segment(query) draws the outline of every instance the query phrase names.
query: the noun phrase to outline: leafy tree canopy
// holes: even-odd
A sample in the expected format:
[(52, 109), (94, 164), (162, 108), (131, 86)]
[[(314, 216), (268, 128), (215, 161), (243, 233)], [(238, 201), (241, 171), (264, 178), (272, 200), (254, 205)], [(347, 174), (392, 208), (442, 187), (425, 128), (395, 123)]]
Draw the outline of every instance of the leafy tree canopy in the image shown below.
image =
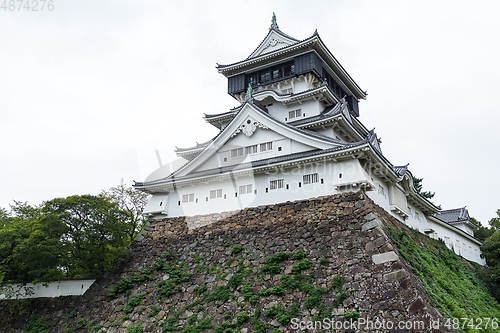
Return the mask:
[(130, 230), (130, 239), (133, 239), (144, 226), (147, 221), (142, 213), (149, 199), (149, 195), (145, 193), (137, 191), (130, 186), (127, 186), (122, 179), (120, 185), (109, 189), (108, 191), (102, 191), (100, 194), (110, 199), (110, 201), (117, 203), (120, 209), (129, 213), (130, 218), (127, 223), (129, 224)]
[[(9, 211), (0, 207), (0, 283), (51, 281), (64, 277), (74, 278), (99, 276), (105, 270), (116, 270), (126, 255), (126, 247), (144, 223), (141, 214), (147, 198), (138, 196), (123, 184), (99, 195), (76, 195), (65, 198), (57, 198), (43, 203), (39, 206), (32, 206), (24, 202), (14, 201)], [(144, 201), (143, 206), (140, 200)]]

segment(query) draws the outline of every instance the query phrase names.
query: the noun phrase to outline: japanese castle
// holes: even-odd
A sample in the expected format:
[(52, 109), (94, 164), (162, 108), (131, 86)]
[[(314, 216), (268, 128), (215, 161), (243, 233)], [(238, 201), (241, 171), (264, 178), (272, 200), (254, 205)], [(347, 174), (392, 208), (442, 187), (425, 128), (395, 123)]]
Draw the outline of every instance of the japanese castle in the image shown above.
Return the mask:
[(367, 95), (346, 71), (326, 46), (316, 31), (306, 39), (298, 40), (280, 31), (275, 15), (266, 37), (246, 59), (227, 65), (217, 65), (218, 72), (228, 78), (228, 93), (238, 101), (239, 106), (218, 114), (204, 114), (205, 121), (221, 131), (211, 140), (188, 148), (176, 148), (176, 154), (186, 162), (173, 173), (168, 165), (156, 170), (143, 182), (135, 182), (134, 188), (153, 195), (143, 213), (153, 218), (190, 216), (241, 210), (245, 208), (305, 199), (351, 191), (364, 191), (373, 201), (402, 222), (433, 238), (440, 238), (458, 254), (469, 260), (484, 264), (479, 249), (481, 242), (473, 237), (473, 230), (478, 227), (472, 222), (465, 208), (443, 211), (415, 190), (412, 175), (407, 165), (395, 166), (383, 155), (377, 133), (367, 129), (359, 120), (359, 101), (366, 99)]

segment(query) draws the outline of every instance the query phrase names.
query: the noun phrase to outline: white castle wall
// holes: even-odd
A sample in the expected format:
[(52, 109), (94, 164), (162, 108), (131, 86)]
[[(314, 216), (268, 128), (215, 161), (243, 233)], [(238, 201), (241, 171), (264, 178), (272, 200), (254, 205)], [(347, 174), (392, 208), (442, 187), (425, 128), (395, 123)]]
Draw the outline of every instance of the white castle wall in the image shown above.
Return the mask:
[(29, 298), (52, 297), (79, 295), (83, 295), (95, 281), (95, 279), (87, 279), (85, 280), (65, 280), (46, 283), (39, 283), (35, 284), (29, 283), (25, 285), (23, 284), (16, 284), (6, 285), (0, 292), (0, 299), (24, 299)]
[[(399, 220), (407, 225), (432, 238), (437, 239), (442, 239), (449, 248), (454, 250), (457, 255), (460, 255), (466, 259), (482, 265), (486, 264), (484, 258), (481, 258), (480, 244), (466, 235), (461, 234), (456, 228), (443, 222), (440, 223), (427, 218), (420, 209), (416, 208), (413, 204), (407, 203), (406, 212), (410, 215), (405, 219), (403, 219), (393, 211), (391, 211), (391, 206), (388, 191), (388, 185), (382, 182), (378, 177), (371, 175), (376, 185), (376, 190), (366, 193), (373, 201)], [(381, 185), (384, 190), (380, 190)]]

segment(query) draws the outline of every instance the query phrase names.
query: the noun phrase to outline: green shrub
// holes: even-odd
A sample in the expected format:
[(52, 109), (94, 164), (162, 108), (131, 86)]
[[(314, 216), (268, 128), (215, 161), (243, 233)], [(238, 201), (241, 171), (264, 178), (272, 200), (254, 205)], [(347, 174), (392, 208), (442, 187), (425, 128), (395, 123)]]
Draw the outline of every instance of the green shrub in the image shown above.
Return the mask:
[(328, 266), (330, 263), (330, 261), (326, 258), (321, 258), (319, 262), (321, 265)]
[(297, 275), (298, 273), (299, 275), (302, 270), (310, 268), (312, 266), (312, 262), (306, 258), (304, 258), (297, 264), (292, 266), (292, 273), (296, 274)]
[(187, 323), (190, 325), (195, 325), (198, 320), (198, 315), (196, 314), (191, 315), (187, 320)]
[(142, 324), (138, 324), (136, 325), (132, 325), (126, 328), (126, 332), (129, 333), (142, 333), (143, 331), (143, 329)]
[(231, 251), (232, 255), (235, 255), (243, 251), (244, 249), (244, 247), (240, 245), (235, 245), (232, 249)]
[(278, 314), (278, 310), (275, 304), (274, 306), (273, 306), (269, 308), (264, 311), (264, 315), (267, 317), (274, 317)]
[(272, 275), (281, 273), (281, 269), (279, 265), (276, 263), (271, 263), (263, 266), (262, 266), (261, 270), (262, 272), (266, 272), (272, 274)]
[(302, 250), (298, 250), (293, 254), (293, 258), (296, 260), (300, 260), (304, 258), (305, 258), (305, 252)]
[(353, 311), (355, 312), (345, 312), (344, 314), (344, 318), (349, 321), (356, 321), (360, 318), (360, 314), (361, 313)]
[(80, 319), (77, 324), (77, 329), (82, 329), (86, 327), (87, 325), (86, 320), (84, 319)]
[(269, 325), (268, 323), (264, 323), (259, 320), (259, 318), (261, 314), (262, 313), (260, 309), (256, 308), (254, 314), (252, 321), (252, 323), (255, 329), (254, 330), (252, 333), (263, 333), (268, 329)]
[(122, 309), (125, 314), (129, 314), (129, 313), (133, 312), (134, 308), (134, 307), (129, 305), (127, 306), (122, 308)]
[(279, 252), (275, 254), (266, 258), (266, 260), (269, 264), (274, 263), (279, 263), (287, 259), (291, 255), (285, 252)]
[(283, 287), (281, 286), (274, 286), (273, 288), (269, 289), (264, 288), (259, 291), (258, 295), (266, 297), (272, 295), (283, 295), (284, 293), (285, 292)]
[(226, 311), (223, 316), (224, 318), (224, 319), (228, 320), (231, 319), (232, 315), (230, 311)]
[(344, 283), (344, 279), (343, 276), (339, 275), (337, 275), (333, 278), (331, 287), (336, 290), (341, 291)]
[(219, 286), (210, 294), (206, 296), (206, 300), (209, 302), (214, 302), (218, 300), (222, 301), (222, 303), (226, 303), (229, 299), (231, 294), (229, 287), (225, 286)]
[(246, 313), (243, 312), (243, 313), (238, 314), (236, 318), (237, 318), (237, 322), (240, 324), (241, 324), (249, 320), (250, 316)]
[(55, 323), (48, 320), (50, 319), (47, 318), (39, 319), (35, 315), (34, 321), (31, 322), (25, 325), (24, 329), (26, 333), (43, 333), (48, 332), (47, 329), (52, 326), (55, 326)]
[(148, 313), (148, 317), (153, 317), (157, 315), (161, 310), (161, 308), (159, 307), (157, 307), (153, 305), (151, 305), (150, 308), (150, 312)]
[(179, 256), (175, 254), (174, 255), (171, 249), (166, 249), (168, 250), (159, 253), (160, 256), (165, 258), (166, 260), (170, 260), (174, 259), (175, 256)]
[(171, 296), (177, 292), (182, 290), (183, 289), (179, 286), (175, 286), (171, 284), (168, 280), (164, 280), (160, 281), (157, 288), (156, 289), (160, 295), (162, 295), (166, 297), (170, 297)]
[(139, 294), (134, 297), (130, 299), (129, 298), (128, 305), (134, 307), (140, 304), (140, 303), (143, 299), (144, 298), (144, 294)]
[(234, 274), (229, 280), (227, 286), (232, 289), (234, 290), (240, 285), (243, 283), (243, 278), (241, 274)]
[(202, 294), (206, 292), (207, 290), (207, 286), (196, 286), (195, 288), (194, 286), (193, 293), (196, 294)]
[(338, 305), (341, 305), (348, 297), (349, 299), (349, 295), (345, 292), (343, 292), (339, 293), (336, 297), (336, 301)]

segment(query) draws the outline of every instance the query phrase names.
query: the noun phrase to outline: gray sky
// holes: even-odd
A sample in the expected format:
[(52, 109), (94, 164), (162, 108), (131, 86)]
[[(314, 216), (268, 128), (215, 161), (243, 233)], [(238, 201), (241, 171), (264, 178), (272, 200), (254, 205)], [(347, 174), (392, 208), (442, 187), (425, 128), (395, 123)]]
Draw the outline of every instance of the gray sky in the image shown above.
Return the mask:
[(497, 129), (500, 119), (497, 91), (500, 85), (499, 2), (494, 0), (462, 1), (272, 1), (194, 1), (54, 0), (54, 11), (0, 11), (0, 171), (3, 180), (0, 192), (0, 207), (6, 207), (15, 200), (38, 204), (44, 200), (76, 194), (95, 193), (118, 184), (122, 178), (129, 184), (142, 180), (158, 166), (155, 149), (159, 150), (163, 163), (175, 159), (174, 146), (185, 147), (210, 139), (218, 131), (202, 119), (203, 114), (224, 112), (238, 104), (227, 92), (227, 80), (215, 70), (215, 63), (227, 64), (245, 59), (267, 34), (274, 10), (281, 30), (298, 39), (308, 38), (317, 29), (324, 42), (361, 88), (368, 91), (368, 99), (360, 103), (360, 120), (370, 129), (374, 127), (381, 138), (383, 152), (395, 166), (410, 163), (410, 170), (415, 176), (424, 178), (424, 190), (436, 191), (434, 202), (447, 209), (468, 205), (471, 215), (486, 223), (500, 206), (497, 193), (500, 183), (497, 173), (499, 161)]

